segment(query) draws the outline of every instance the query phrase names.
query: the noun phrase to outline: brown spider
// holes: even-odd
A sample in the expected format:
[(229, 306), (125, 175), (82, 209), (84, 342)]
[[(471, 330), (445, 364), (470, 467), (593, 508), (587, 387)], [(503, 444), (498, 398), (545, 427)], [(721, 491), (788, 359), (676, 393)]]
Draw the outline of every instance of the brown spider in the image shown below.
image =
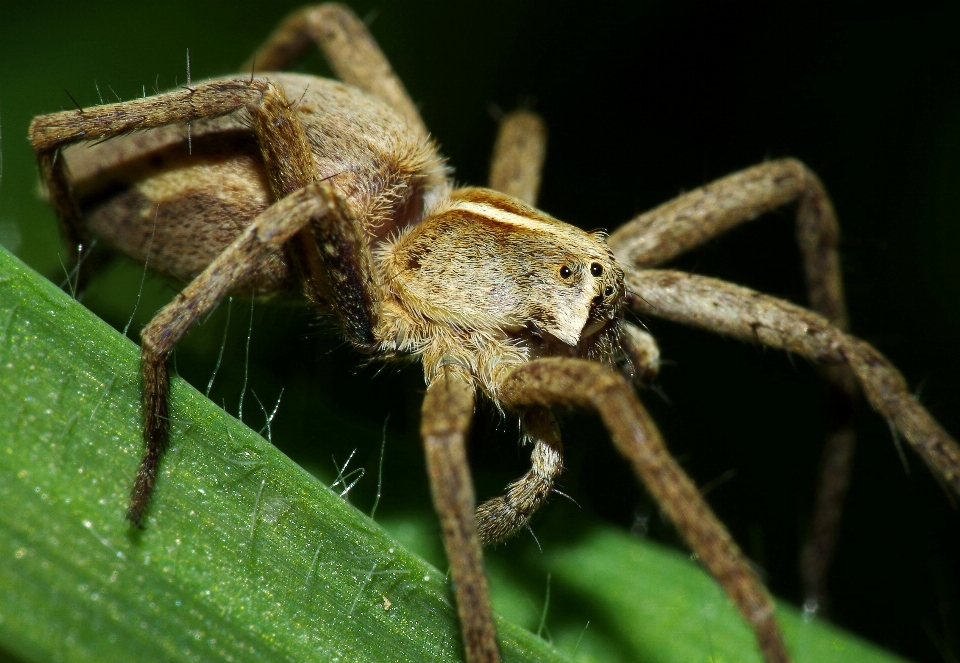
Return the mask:
[[(468, 660), (498, 659), (480, 555), (480, 540), (501, 540), (523, 525), (551, 491), (562, 464), (560, 438), (549, 407), (572, 404), (597, 410), (635, 471), (754, 628), (767, 661), (788, 661), (769, 597), (731, 539), (671, 457), (629, 383), (611, 367), (631, 367), (642, 381), (656, 374), (659, 358), (653, 338), (622, 319), (624, 307), (791, 351), (821, 364), (838, 400), (853, 399), (858, 384), (872, 404), (956, 490), (960, 487), (960, 450), (908, 392), (898, 373), (871, 347), (847, 335), (832, 208), (817, 178), (796, 161), (770, 162), (731, 176), (642, 215), (605, 240), (557, 221), (534, 209), (545, 137), (538, 118), (523, 112), (505, 117), (495, 151), (489, 189), (452, 189), (444, 166), (413, 104), (365, 29), (347, 9), (328, 4), (292, 15), (255, 56), (257, 71), (281, 69), (316, 40), (345, 85), (299, 75), (273, 74), (200, 82), (156, 97), (36, 118), (30, 133), (49, 193), (72, 247), (95, 238), (164, 272), (193, 282), (143, 330), (144, 433), (147, 446), (128, 516), (141, 523), (167, 436), (167, 354), (189, 326), (230, 292), (276, 293), (300, 286), (316, 308), (337, 314), (345, 335), (360, 350), (386, 359), (411, 355), (422, 359), (428, 385), (422, 426), (432, 487), (454, 580)], [(651, 268), (742, 222), (789, 201), (799, 201), (798, 228), (812, 305), (822, 315), (712, 279)], [(463, 447), (478, 389), (503, 409), (521, 413), (525, 433), (533, 443), (533, 469), (501, 497), (481, 505), (477, 517)], [(806, 565), (816, 596), (836, 525), (824, 516)], [(82, 152), (60, 150), (73, 143), (105, 139), (150, 129)], [(847, 421), (831, 436), (843, 467)], [(825, 492), (843, 490), (844, 467), (825, 483)]]

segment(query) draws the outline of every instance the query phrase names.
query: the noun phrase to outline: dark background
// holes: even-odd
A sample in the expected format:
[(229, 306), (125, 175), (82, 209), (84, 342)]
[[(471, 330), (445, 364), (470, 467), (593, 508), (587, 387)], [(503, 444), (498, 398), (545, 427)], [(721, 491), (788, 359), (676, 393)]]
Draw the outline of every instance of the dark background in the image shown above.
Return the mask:
[[(495, 127), (490, 108), (532, 107), (545, 115), (551, 135), (540, 205), (550, 213), (586, 228), (611, 227), (681, 192), (765, 159), (795, 155), (819, 173), (835, 201), (843, 232), (843, 260), (853, 331), (887, 354), (947, 430), (960, 434), (960, 260), (960, 10), (947, 4), (675, 3), (386, 3), (356, 2), (453, 164), (460, 182), (483, 183)], [(60, 280), (55, 218), (36, 194), (36, 172), (25, 136), (30, 116), (72, 106), (65, 88), (83, 105), (98, 103), (95, 81), (106, 101), (130, 97), (185, 81), (184, 51), (190, 48), (193, 79), (222, 74), (237, 66), (296, 3), (104, 2), (63, 6), (45, 2), (9, 3), (0, 12), (0, 108), (3, 166), (0, 188), (0, 240), (48, 277)], [(667, 360), (656, 392), (643, 394), (675, 453), (700, 485), (716, 483), (708, 499), (780, 597), (800, 602), (796, 552), (808, 520), (824, 418), (816, 372), (803, 361), (648, 319)], [(960, 520), (951, 500), (909, 449), (905, 472), (885, 423), (864, 407), (854, 482), (832, 582), (834, 621), (916, 661), (956, 661), (960, 626)], [(415, 433), (422, 382), (417, 369), (358, 368), (357, 357), (306, 310), (256, 306), (253, 317), (250, 385), (268, 410), (285, 389), (272, 429), (275, 443), (328, 481), (352, 448), (370, 473), (377, 465), (381, 427), (390, 414), (383, 515), (430, 508)], [(535, 525), (540, 541), (551, 547), (597, 518), (672, 542), (674, 536), (611, 449), (595, 419), (570, 415), (564, 420), (570, 467), (562, 486), (581, 506), (555, 499)], [(803, 283), (792, 235), (792, 208), (734, 232), (676, 263), (683, 269), (724, 277), (802, 303)], [(510, 427), (491, 415), (476, 427), (472, 453), (480, 494), (491, 495), (526, 468)], [(141, 269), (120, 261), (92, 286), (84, 303), (122, 329), (136, 301)], [(234, 301), (224, 361), (211, 397), (234, 411), (243, 379), (248, 302)], [(222, 308), (177, 354), (178, 372), (203, 389), (212, 370), (226, 321)], [(152, 278), (131, 328), (131, 337), (177, 286)], [(329, 429), (317, 412), (335, 412), (343, 427), (325, 447), (317, 444), (318, 431)], [(248, 394), (244, 418), (256, 429), (264, 422), (257, 401)], [(368, 479), (352, 495), (367, 510), (376, 484)], [(507, 559), (531, 543), (524, 538), (494, 553)], [(325, 65), (314, 55), (299, 68), (323, 74)]]

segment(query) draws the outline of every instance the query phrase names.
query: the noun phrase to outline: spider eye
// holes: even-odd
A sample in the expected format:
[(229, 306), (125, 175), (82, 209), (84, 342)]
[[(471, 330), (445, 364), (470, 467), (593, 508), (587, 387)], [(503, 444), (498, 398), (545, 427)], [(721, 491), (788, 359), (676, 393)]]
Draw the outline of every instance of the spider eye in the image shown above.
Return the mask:
[(604, 291), (604, 296), (609, 297), (614, 293), (614, 289), (613, 286), (607, 286)]
[(563, 279), (567, 279), (572, 275), (572, 271), (567, 265), (563, 265), (559, 270), (559, 274)]
[(591, 274), (595, 277), (600, 277), (603, 273), (603, 267), (598, 263), (592, 263), (590, 270)]

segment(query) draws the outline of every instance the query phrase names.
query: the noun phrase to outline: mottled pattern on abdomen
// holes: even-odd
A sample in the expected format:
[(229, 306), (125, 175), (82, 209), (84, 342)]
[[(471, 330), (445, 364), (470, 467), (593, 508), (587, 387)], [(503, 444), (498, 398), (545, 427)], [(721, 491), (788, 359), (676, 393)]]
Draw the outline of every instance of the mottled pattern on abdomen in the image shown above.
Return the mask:
[[(257, 143), (244, 108), (228, 115), (193, 121), (190, 126), (171, 125), (115, 138), (100, 144), (71, 146), (64, 151), (77, 198), (84, 213), (84, 233), (162, 273), (187, 282), (199, 274), (249, 223), (273, 201)], [(281, 86), (298, 111), (308, 138), (318, 175), (329, 182), (342, 194), (373, 245), (420, 220), (426, 207), (447, 195), (446, 169), (433, 144), (387, 106), (355, 88), (334, 81), (295, 74), (263, 74)], [(270, 293), (292, 287), (293, 279), (285, 257), (280, 251), (238, 284), (234, 291)]]
[[(229, 136), (206, 135), (194, 141), (192, 154), (182, 154), (182, 144), (139, 155), (121, 171), (123, 179), (102, 180), (95, 194), (85, 202), (85, 228), (110, 248), (147, 264), (151, 269), (185, 282), (193, 279), (247, 227), (252, 220), (270, 205), (270, 194), (256, 148), (248, 136)], [(277, 252), (271, 259), (260, 265), (233, 288), (233, 292), (273, 293), (292, 286), (290, 269), (282, 253)]]

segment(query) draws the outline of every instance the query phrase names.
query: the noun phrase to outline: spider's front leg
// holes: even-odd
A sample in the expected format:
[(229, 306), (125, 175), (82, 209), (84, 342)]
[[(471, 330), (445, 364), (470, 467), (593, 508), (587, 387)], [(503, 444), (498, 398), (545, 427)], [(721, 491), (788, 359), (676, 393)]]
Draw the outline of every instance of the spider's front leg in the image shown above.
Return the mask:
[(499, 394), (505, 406), (516, 408), (561, 405), (581, 407), (597, 411), (610, 431), (617, 448), (629, 461), (638, 477), (661, 506), (691, 548), (733, 601), (756, 635), (758, 643), (767, 663), (787, 663), (790, 659), (774, 615), (774, 604), (739, 548), (705, 502), (697, 488), (668, 452), (654, 423), (633, 392), (631, 385), (611, 369), (596, 363), (577, 359), (553, 358), (533, 361), (512, 370), (499, 385)]
[[(837, 327), (847, 331), (848, 321), (838, 249), (839, 227), (831, 201), (818, 177), (802, 163), (793, 158), (764, 163), (728, 176), (683, 195), (633, 219), (609, 236), (609, 244), (623, 265), (638, 268), (655, 267), (777, 207), (790, 203), (797, 203), (796, 234), (806, 279), (810, 306)], [(858, 399), (856, 378), (846, 365), (822, 366), (830, 420), (824, 442), (813, 519), (801, 555), (801, 572), (804, 584), (805, 605), (809, 610), (825, 612), (827, 608), (826, 576), (833, 558), (840, 527), (843, 505), (849, 485), (856, 437), (854, 424), (855, 406)]]
[(806, 278), (811, 307), (840, 328), (846, 329), (848, 324), (838, 249), (839, 228), (833, 206), (819, 178), (801, 162), (794, 159), (784, 159), (760, 164), (725, 177), (683, 195), (629, 221), (610, 235), (607, 242), (622, 264), (638, 268), (656, 267), (711, 240), (743, 223), (757, 219), (763, 214), (786, 204), (797, 202), (796, 233)]
[(422, 409), (421, 433), (425, 449), (432, 496), (442, 527), (444, 544), (456, 593), (456, 601), (467, 660), (471, 663), (499, 663), (500, 658), (479, 537), (474, 512), (476, 501), (465, 450), (465, 441), (473, 414), (475, 391), (469, 376), (459, 374), (456, 368), (448, 367), (428, 387)]
[(627, 274), (627, 285), (634, 296), (630, 305), (636, 311), (807, 357), (817, 365), (849, 367), (855, 375), (869, 403), (901, 433), (933, 472), (960, 495), (960, 447), (910, 392), (903, 377), (879, 352), (863, 341), (845, 333), (817, 314), (796, 305), (738, 286), (714, 279), (669, 270), (644, 270)]
[(524, 476), (507, 486), (504, 494), (484, 502), (476, 511), (477, 526), (482, 543), (487, 544), (505, 541), (526, 526), (533, 514), (543, 505), (554, 489), (554, 483), (563, 470), (563, 448), (559, 428), (553, 414), (547, 408), (530, 408), (521, 414), (521, 427), (524, 437), (532, 441), (531, 468)]

